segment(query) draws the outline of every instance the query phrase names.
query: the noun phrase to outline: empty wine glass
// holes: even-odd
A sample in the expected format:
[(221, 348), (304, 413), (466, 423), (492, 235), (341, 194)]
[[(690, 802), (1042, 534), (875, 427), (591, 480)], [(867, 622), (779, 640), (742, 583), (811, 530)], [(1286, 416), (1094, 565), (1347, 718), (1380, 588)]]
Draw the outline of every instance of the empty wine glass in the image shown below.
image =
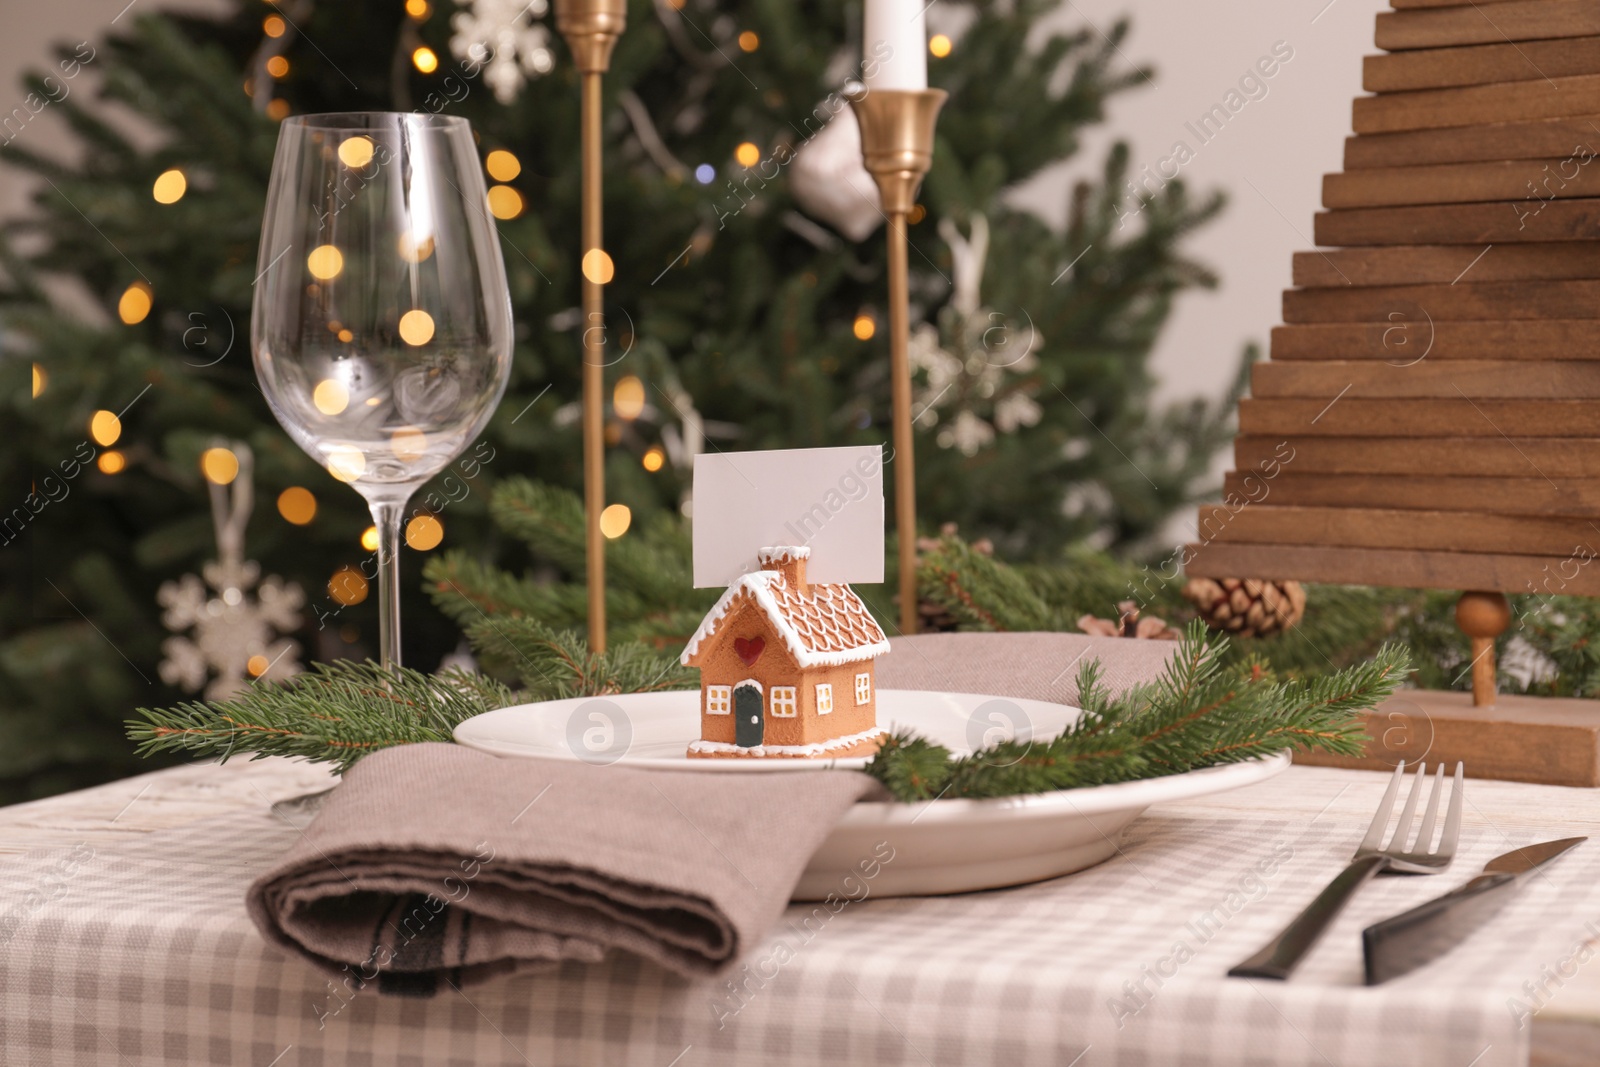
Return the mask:
[(366, 498), (377, 530), (381, 660), (388, 666), (401, 664), (397, 586), (402, 510), (416, 488), (451, 462), (484, 427), (504, 391), (510, 371), (512, 315), (497, 230), (488, 213), (482, 171), (470, 125), (461, 118), (401, 113), (347, 113), (290, 117), (281, 126), (264, 215), (251, 332), (256, 372), (270, 408), (298, 445)]

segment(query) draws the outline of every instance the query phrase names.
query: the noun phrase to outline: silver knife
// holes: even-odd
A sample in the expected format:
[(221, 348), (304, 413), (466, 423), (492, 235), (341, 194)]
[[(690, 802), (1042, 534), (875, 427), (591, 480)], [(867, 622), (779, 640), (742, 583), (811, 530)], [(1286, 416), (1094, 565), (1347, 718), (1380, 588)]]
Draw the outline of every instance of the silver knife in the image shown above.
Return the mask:
[(1486, 863), (1482, 873), (1459, 888), (1363, 930), (1366, 984), (1373, 986), (1411, 971), (1450, 951), (1497, 912), (1529, 873), (1557, 858), (1588, 838), (1577, 837), (1530, 845), (1508, 852)]

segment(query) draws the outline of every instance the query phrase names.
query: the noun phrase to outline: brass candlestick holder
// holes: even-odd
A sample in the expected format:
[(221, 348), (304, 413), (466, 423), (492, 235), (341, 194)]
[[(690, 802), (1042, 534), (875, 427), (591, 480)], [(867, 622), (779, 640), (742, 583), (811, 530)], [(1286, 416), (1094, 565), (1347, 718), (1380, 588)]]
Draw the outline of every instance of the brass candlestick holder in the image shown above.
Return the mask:
[(582, 80), (581, 101), (582, 217), (581, 221), (584, 328), (583, 334), (582, 421), (585, 493), (588, 612), (588, 636), (591, 649), (598, 652), (606, 649), (604, 536), (599, 522), (604, 505), (603, 373), (605, 339), (603, 305), (604, 263), (602, 212), (602, 75), (607, 71), (615, 43), (626, 27), (626, 0), (555, 0), (555, 23), (568, 45)]
[(887, 224), (888, 258), (888, 307), (893, 409), (893, 442), (895, 471), (895, 507), (899, 561), (900, 630), (907, 635), (917, 631), (918, 603), (916, 587), (916, 514), (909, 355), (909, 299), (906, 225), (922, 180), (931, 165), (937, 116), (948, 95), (942, 90), (865, 90), (852, 96), (850, 101), (860, 127), (864, 164), (878, 186)]

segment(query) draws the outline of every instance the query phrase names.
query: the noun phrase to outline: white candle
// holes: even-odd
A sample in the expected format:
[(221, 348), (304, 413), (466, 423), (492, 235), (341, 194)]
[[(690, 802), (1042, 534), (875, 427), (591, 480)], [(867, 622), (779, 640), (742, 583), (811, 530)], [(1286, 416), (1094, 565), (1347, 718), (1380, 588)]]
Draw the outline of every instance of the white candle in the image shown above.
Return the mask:
[(867, 0), (865, 9), (863, 47), (863, 73), (867, 89), (922, 90), (927, 89), (925, 10), (927, 0)]

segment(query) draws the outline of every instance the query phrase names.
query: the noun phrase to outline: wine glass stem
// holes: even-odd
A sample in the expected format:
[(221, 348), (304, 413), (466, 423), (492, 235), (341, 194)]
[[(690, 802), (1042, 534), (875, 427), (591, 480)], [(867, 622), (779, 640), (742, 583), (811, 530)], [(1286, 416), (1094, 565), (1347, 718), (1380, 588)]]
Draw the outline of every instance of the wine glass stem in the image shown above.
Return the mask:
[(399, 579), (399, 556), (403, 502), (373, 502), (369, 507), (378, 535), (378, 586), (380, 626), (380, 662), (384, 667), (395, 668), (401, 667)]

